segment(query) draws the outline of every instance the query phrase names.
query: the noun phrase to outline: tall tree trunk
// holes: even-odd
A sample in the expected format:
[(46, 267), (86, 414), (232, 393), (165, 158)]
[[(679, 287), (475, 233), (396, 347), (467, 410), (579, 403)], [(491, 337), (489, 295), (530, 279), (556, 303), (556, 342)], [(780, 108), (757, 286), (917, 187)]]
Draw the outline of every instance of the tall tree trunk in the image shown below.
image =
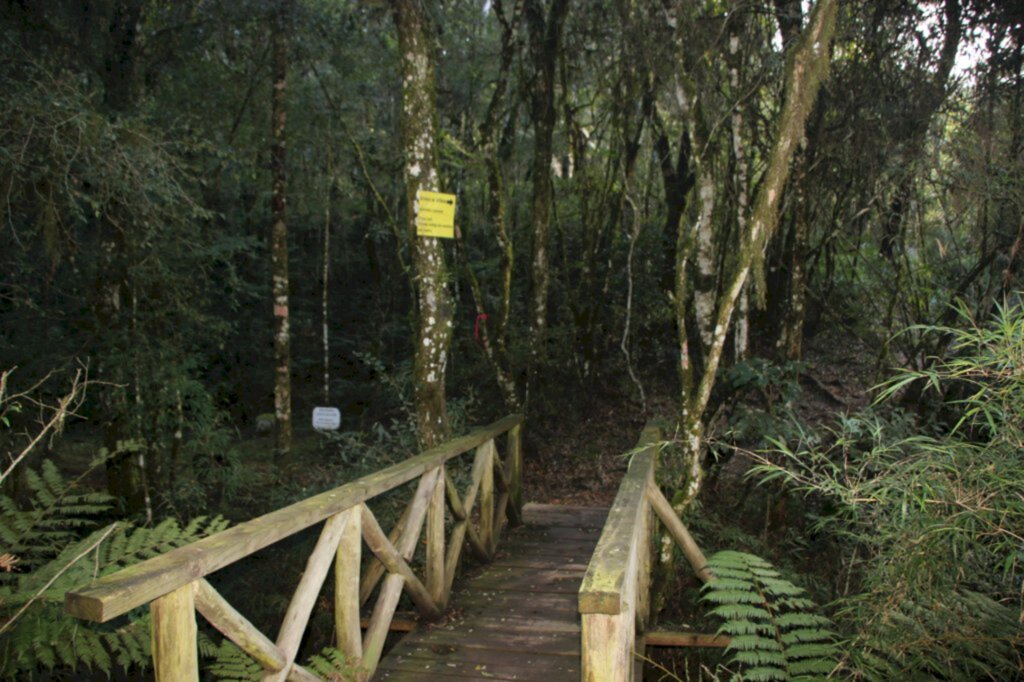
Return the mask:
[(690, 168), (690, 154), (689, 137), (685, 129), (681, 134), (677, 153), (673, 154), (663, 118), (655, 99), (656, 84), (652, 83), (647, 96), (654, 149), (662, 177), (666, 215), (666, 221), (663, 228), (662, 239), (667, 257), (659, 281), (662, 289), (672, 290), (675, 282), (675, 264), (671, 259), (672, 249), (670, 245), (674, 243), (680, 231), (680, 224), (687, 205), (687, 196), (695, 181), (695, 177)]
[(514, 0), (511, 17), (506, 17), (502, 0), (493, 0), (492, 8), (501, 26), (502, 36), (499, 68), (494, 91), (483, 122), (479, 127), (480, 140), (478, 146), (483, 156), (487, 172), (487, 216), (499, 249), (500, 277), (500, 303), (493, 325), (489, 324), (492, 318), (486, 308), (483, 287), (466, 258), (464, 248), (459, 249), (460, 266), (469, 280), (477, 316), (476, 329), (480, 345), (492, 370), (506, 409), (516, 412), (521, 409), (522, 403), (508, 353), (509, 322), (512, 298), (512, 279), (514, 263), (514, 249), (507, 227), (507, 217), (502, 160), (502, 145), (499, 140), (499, 124), (511, 76), (511, 71), (516, 53), (515, 37), (522, 13), (522, 0)]
[[(749, 203), (749, 166), (747, 154), (747, 139), (745, 134), (744, 103), (741, 90), (741, 69), (743, 61), (740, 51), (740, 26), (738, 20), (729, 22), (730, 30), (727, 60), (729, 71), (729, 78), (733, 104), (731, 115), (731, 135), (734, 173), (732, 180), (736, 198), (735, 217), (737, 242), (741, 242), (747, 230)], [(746, 358), (749, 347), (749, 293), (750, 285), (746, 284), (741, 291), (737, 306), (733, 340), (734, 360), (740, 362)], [(732, 4), (732, 12), (741, 17), (739, 3), (735, 0)]]
[(453, 302), (448, 288), (445, 255), (441, 242), (437, 238), (416, 236), (416, 197), (419, 190), (439, 191), (440, 185), (437, 163), (436, 134), (436, 92), (434, 62), (430, 44), (427, 20), (419, 0), (392, 0), (393, 14), (398, 33), (402, 81), (402, 143), (405, 159), (404, 173), (406, 182), (408, 226), (411, 241), (418, 316), (414, 368), (415, 403), (420, 444), (425, 448), (442, 443), (449, 435), (445, 390), (445, 381), (453, 324)]
[(275, 366), (274, 399), (276, 427), (275, 462), (279, 467), (286, 465), (290, 453), (292, 434), (290, 356), (289, 299), (288, 239), (286, 216), (287, 195), (286, 190), (286, 94), (288, 59), (288, 42), (286, 34), (286, 26), (291, 0), (281, 0), (275, 12), (271, 29), (272, 53), (272, 136), (271, 159), (272, 188), (271, 195), (272, 218), (271, 239), (272, 287), (274, 328), (274, 358)]
[[(775, 231), (779, 217), (779, 202), (790, 171), (790, 165), (797, 146), (804, 133), (806, 122), (820, 86), (828, 72), (831, 39), (834, 32), (838, 0), (817, 0), (808, 25), (787, 60), (784, 100), (764, 175), (757, 192), (747, 233), (743, 237), (736, 265), (718, 298), (716, 319), (713, 329), (712, 341), (697, 388), (691, 391), (684, 380), (681, 404), (680, 426), (683, 436), (682, 469), (684, 473), (683, 490), (678, 506), (685, 506), (697, 496), (703, 483), (703, 468), (700, 455), (704, 433), (703, 416), (708, 404), (735, 306), (757, 256)], [(680, 317), (680, 303), (677, 299), (677, 322), (681, 347), (685, 350), (686, 338), (684, 319)], [(685, 279), (685, 263), (683, 258), (678, 258), (677, 282)]]
[(696, 90), (696, 85), (688, 72), (678, 76), (676, 87), (676, 99), (682, 114), (690, 148), (696, 191), (696, 216), (691, 224), (686, 215), (681, 216), (678, 226), (676, 276), (674, 291), (677, 332), (679, 340), (679, 376), (682, 395), (689, 396), (713, 341), (716, 281), (715, 272), (714, 225), (715, 183), (703, 126), (701, 107)]
[(335, 182), (333, 158), (330, 150), (327, 151), (327, 159), (323, 237), (322, 241), (321, 298), (323, 374), (323, 405), (330, 406), (330, 346), (329, 323), (329, 292), (330, 258), (331, 208), (332, 194)]
[(550, 281), (548, 245), (549, 239), (550, 210), (553, 198), (551, 165), (555, 119), (555, 69), (569, 0), (552, 0), (547, 13), (540, 0), (526, 0), (525, 12), (530, 38), (530, 55), (533, 66), (532, 109), (532, 120), (534, 131), (534, 152), (532, 166), (532, 178), (533, 184), (531, 229), (532, 233), (531, 276), (532, 289), (529, 304), (529, 364), (526, 395), (528, 400), (535, 376), (544, 355), (544, 340), (547, 329), (547, 309)]
[(802, 356), (802, 345), (806, 303), (806, 276), (805, 271), (810, 235), (809, 199), (807, 195), (807, 177), (809, 161), (810, 147), (806, 139), (794, 163), (792, 189), (794, 222), (787, 255), (788, 275), (787, 299), (784, 305), (783, 317), (777, 343), (780, 356), (789, 361), (799, 360)]

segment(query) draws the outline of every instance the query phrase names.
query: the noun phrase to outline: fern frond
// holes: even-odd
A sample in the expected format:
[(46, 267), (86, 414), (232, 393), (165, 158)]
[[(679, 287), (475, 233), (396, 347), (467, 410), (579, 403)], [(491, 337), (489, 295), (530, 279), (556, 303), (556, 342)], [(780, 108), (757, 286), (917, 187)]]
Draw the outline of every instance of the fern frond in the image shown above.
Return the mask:
[(776, 624), (783, 628), (808, 628), (812, 627), (825, 628), (831, 626), (831, 621), (827, 618), (818, 614), (803, 612), (792, 612), (779, 615), (776, 619)]
[(717, 591), (731, 590), (750, 591), (754, 590), (754, 586), (749, 579), (749, 574), (744, 573), (744, 579), (727, 578), (717, 575), (715, 576), (717, 588)]
[(773, 638), (756, 635), (741, 635), (732, 637), (728, 648), (743, 651), (782, 651), (782, 644)]
[(787, 663), (785, 656), (781, 652), (775, 651), (753, 650), (746, 650), (742, 651), (736, 651), (732, 656), (733, 662), (745, 665), (756, 666), (766, 665), (777, 666), (784, 669)]
[[(83, 529), (94, 527), (99, 517), (110, 510), (112, 498), (106, 494), (78, 490), (76, 482), (67, 482), (52, 461), (45, 459), (38, 470), (25, 467), (24, 474), (29, 497), (23, 508), (8, 496), (0, 495), (0, 539), (5, 551), (19, 557), (21, 567), (28, 570), (37, 568), (57, 555), (61, 547), (75, 540)], [(4, 582), (9, 582), (11, 576), (4, 576)]]
[(784, 670), (776, 667), (759, 666), (746, 670), (743, 674), (742, 679), (752, 682), (769, 682), (775, 680), (787, 680), (788, 676)]
[(224, 682), (256, 682), (262, 678), (263, 668), (229, 640), (224, 639), (213, 651), (213, 660), (206, 667), (207, 671), (217, 680)]
[(794, 645), (798, 643), (813, 642), (821, 641), (827, 639), (828, 631), (816, 628), (803, 628), (786, 632), (780, 637), (784, 645)]
[(770, 618), (769, 612), (764, 609), (744, 604), (725, 604), (712, 609), (709, 614), (720, 617), (728, 621), (741, 619), (746, 620), (767, 622)]
[(817, 643), (800, 643), (786, 648), (786, 655), (789, 660), (804, 659), (821, 659), (835, 656), (837, 652), (836, 647), (830, 643), (825, 644)]
[(828, 673), (835, 667), (838, 653), (828, 619), (808, 611), (814, 608), (814, 603), (804, 596), (804, 590), (783, 578), (769, 563), (757, 556), (740, 552), (727, 551), (713, 555), (707, 565), (715, 577), (705, 585), (702, 600), (716, 605), (709, 613), (725, 620), (718, 631), (730, 634), (732, 638), (727, 650), (733, 664), (740, 666), (742, 680), (784, 680)]
[(760, 594), (753, 590), (731, 590), (717, 589), (706, 593), (706, 600), (714, 603), (729, 604), (761, 604), (765, 601)]
[(734, 636), (738, 635), (757, 634), (774, 634), (770, 624), (740, 619), (726, 620), (718, 629), (717, 634), (726, 634)]

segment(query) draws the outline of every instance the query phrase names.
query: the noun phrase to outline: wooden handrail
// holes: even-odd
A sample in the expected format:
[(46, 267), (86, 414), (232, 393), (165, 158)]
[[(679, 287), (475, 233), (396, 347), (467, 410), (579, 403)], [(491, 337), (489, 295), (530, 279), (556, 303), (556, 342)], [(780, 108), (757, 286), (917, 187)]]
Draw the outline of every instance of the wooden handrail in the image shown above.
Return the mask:
[(499, 421), (375, 473), (254, 519), (99, 579), (87, 587), (67, 593), (65, 600), (66, 611), (75, 617), (103, 623), (149, 602), (199, 578), (203, 577), (283, 539), (308, 528), (334, 515), (417, 478), (427, 471), (508, 431), (522, 422), (522, 415), (511, 415)]
[[(661, 521), (700, 579), (706, 581), (712, 578), (704, 555), (658, 486), (655, 476), (662, 432), (660, 426), (648, 425), (642, 433), (626, 474), (623, 479), (578, 594), (579, 611), (582, 617), (582, 679), (586, 682), (625, 682), (634, 678), (637, 661), (633, 653), (641, 654), (645, 640), (643, 634), (649, 622), (652, 541), (656, 518)], [(653, 643), (681, 646), (725, 646), (729, 641), (713, 637), (679, 637), (673, 636), (654, 637)]]
[[(629, 583), (630, 558), (635, 555), (643, 513), (646, 509), (646, 488), (655, 471), (657, 459), (657, 447), (646, 444), (647, 440), (642, 436), (639, 446), (643, 448), (634, 453), (609, 513), (601, 536), (593, 554), (578, 594), (579, 612), (614, 615), (620, 613), (629, 605), (623, 602)], [(645, 430), (645, 435), (650, 436), (656, 432)]]
[[(424, 617), (438, 617), (447, 601), (464, 543), (468, 540), (475, 553), (488, 560), (493, 556), (506, 514), (513, 524), (520, 516), (522, 415), (512, 415), (375, 473), (114, 573), (65, 595), (65, 608), (72, 616), (103, 623), (147, 603), (153, 611), (153, 653), (156, 680), (197, 680), (195, 614), (197, 610), (263, 666), (266, 680), (316, 679), (295, 662), (298, 645), (331, 563), (335, 563), (335, 617), (340, 648), (354, 660), (362, 660), (365, 677), (373, 674), (401, 593), (408, 590)], [(204, 580), (207, 575), (322, 521), (327, 521), (289, 607), (276, 643), (261, 634)], [(389, 539), (364, 502), (418, 478), (419, 486)], [(359, 636), (360, 560), (363, 539), (376, 556), (374, 572), (363, 585), (366, 598), (382, 576), (375, 567), (382, 564), (389, 576), (383, 582), (365, 638)], [(470, 451), (476, 451), (471, 484), (463, 499), (446, 473), (445, 462)], [(427, 550), (424, 581), (414, 575), (410, 562), (425, 525)], [(453, 524), (449, 546), (445, 548), (446, 496)], [(506, 460), (502, 464), (494, 439), (506, 434)], [(478, 530), (471, 523), (471, 512), (479, 499)], [(502, 490), (495, 505), (495, 470)]]
[(632, 678), (634, 663), (633, 655), (638, 621), (641, 631), (648, 618), (653, 514), (647, 499), (647, 488), (654, 483), (661, 431), (657, 426), (649, 425), (643, 431), (612, 506), (578, 593), (578, 601), (582, 624), (581, 669), (583, 682), (610, 681), (624, 681)]

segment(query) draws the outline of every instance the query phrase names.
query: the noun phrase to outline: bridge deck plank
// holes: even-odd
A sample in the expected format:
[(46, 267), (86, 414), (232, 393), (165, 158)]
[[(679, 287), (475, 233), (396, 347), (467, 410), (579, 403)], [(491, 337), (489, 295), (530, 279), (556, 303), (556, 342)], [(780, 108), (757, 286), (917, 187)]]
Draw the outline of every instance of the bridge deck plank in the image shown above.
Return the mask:
[(493, 563), (465, 581), (453, 595), (449, 619), (440, 625), (427, 625), (407, 635), (383, 658), (374, 679), (395, 682), (418, 680), (462, 682), (471, 679), (537, 681), (551, 682), (580, 680), (580, 617), (577, 610), (577, 592), (608, 510), (593, 508), (561, 507), (550, 505), (527, 505), (524, 509), (525, 526), (512, 530)]

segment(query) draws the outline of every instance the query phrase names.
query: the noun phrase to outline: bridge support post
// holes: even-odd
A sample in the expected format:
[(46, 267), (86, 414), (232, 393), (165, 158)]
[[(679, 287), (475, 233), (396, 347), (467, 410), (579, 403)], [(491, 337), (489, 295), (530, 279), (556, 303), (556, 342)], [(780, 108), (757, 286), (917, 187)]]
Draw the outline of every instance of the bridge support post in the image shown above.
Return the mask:
[(334, 576), (335, 582), (335, 625), (338, 647), (352, 661), (361, 661), (363, 652), (360, 624), (360, 570), (362, 553), (361, 516), (362, 505), (357, 505), (342, 513), (347, 515), (348, 521), (336, 551)]
[(521, 425), (517, 425), (508, 431), (506, 444), (508, 465), (509, 501), (515, 512), (511, 515), (511, 519), (521, 519), (523, 503), (522, 496), (522, 474), (523, 462)]
[(189, 583), (151, 602), (150, 606), (152, 619), (151, 632), (151, 646), (156, 682), (183, 682), (199, 680), (198, 671), (197, 628), (195, 614), (193, 585)]
[[(635, 625), (635, 610), (632, 603), (628, 603), (623, 611), (617, 614), (587, 613), (582, 614), (581, 669), (583, 682), (629, 682), (633, 679), (634, 663), (634, 650), (636, 634)], [(631, 601), (635, 594), (629, 596)]]

